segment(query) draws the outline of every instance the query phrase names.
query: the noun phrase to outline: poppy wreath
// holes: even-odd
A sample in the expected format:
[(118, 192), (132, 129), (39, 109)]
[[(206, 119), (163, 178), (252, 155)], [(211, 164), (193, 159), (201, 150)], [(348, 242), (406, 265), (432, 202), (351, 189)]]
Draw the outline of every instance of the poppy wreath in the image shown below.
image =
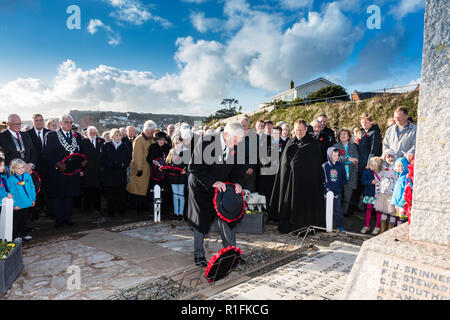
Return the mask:
[(407, 215), (409, 224), (411, 223), (411, 216), (412, 202), (414, 175), (414, 158), (408, 166), (408, 173), (406, 181), (407, 183), (404, 193), (405, 204), (403, 206)]
[(238, 263), (242, 254), (241, 248), (230, 246), (220, 250), (209, 260), (208, 265), (205, 271), (205, 276), (208, 282), (217, 281), (227, 276), (231, 271)]
[[(242, 191), (241, 194), (243, 203), (242, 210), (239, 215), (235, 218), (232, 219), (228, 218), (220, 211), (218, 203), (218, 198), (220, 191), (216, 187), (215, 194), (213, 200), (214, 207), (218, 216), (223, 220), (229, 223), (239, 221), (237, 220), (241, 219), (244, 214), (246, 205), (244, 198), (244, 194)], [(235, 183), (225, 182), (226, 186), (227, 185), (235, 186)]]
[(82, 169), (81, 164), (83, 161), (87, 161), (86, 155), (78, 153), (73, 153), (64, 158), (62, 161), (63, 164), (67, 164), (67, 162), (71, 160), (68, 160), (75, 157), (79, 157), (83, 160), (80, 161), (80, 167), (76, 170), (73, 172), (68, 172), (70, 173), (64, 172), (60, 172), (64, 175), (71, 176), (79, 173)]
[(160, 166), (161, 171), (168, 173), (170, 175), (175, 176), (179, 176), (183, 170), (181, 168), (169, 165), (164, 165)]
[(158, 170), (161, 166), (166, 164), (163, 158), (157, 158), (153, 160), (159, 161), (158, 162), (162, 165), (158, 167), (156, 166), (151, 166), (150, 173), (150, 178), (155, 181), (159, 181), (163, 180), (166, 176), (166, 172)]

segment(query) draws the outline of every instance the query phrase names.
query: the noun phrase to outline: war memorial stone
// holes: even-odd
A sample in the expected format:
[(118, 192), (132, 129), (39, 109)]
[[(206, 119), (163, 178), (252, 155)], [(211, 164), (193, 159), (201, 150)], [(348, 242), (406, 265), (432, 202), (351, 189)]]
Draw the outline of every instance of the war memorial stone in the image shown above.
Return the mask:
[(222, 292), (210, 298), (212, 300), (299, 300), (329, 300), (338, 299), (343, 289), (359, 250), (359, 246), (357, 246), (337, 241), (330, 244), (329, 248), (323, 249), (307, 256), (291, 262), (272, 271), (252, 279), (244, 283)]
[(413, 299), (428, 300), (450, 300), (450, 230), (449, 226), (450, 218), (449, 158), (450, 150), (450, 108), (449, 61), (448, 57), (450, 33), (450, 6), (448, 1), (434, 0), (427, 0), (425, 11), (424, 38), (422, 68), (418, 113), (418, 131), (417, 129), (414, 185), (411, 224), (406, 223), (369, 240), (365, 241), (354, 264), (343, 293), (342, 299), (373, 299), (408, 300)]

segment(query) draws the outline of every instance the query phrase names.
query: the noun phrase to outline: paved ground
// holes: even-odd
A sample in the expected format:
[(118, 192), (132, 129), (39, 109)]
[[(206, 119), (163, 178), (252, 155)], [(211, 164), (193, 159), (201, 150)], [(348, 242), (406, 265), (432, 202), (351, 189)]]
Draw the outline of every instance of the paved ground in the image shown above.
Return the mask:
[[(105, 299), (115, 294), (121, 289), (125, 289), (161, 276), (196, 268), (193, 259), (193, 234), (186, 222), (176, 222), (166, 221), (156, 224), (149, 221), (148, 217), (129, 213), (123, 217), (112, 218), (102, 224), (97, 224), (95, 214), (74, 213), (75, 226), (58, 229), (53, 229), (53, 220), (41, 217), (34, 225), (33, 240), (24, 244), (23, 257), (25, 268), (6, 295), (0, 295), (0, 299)], [(238, 233), (238, 245), (245, 254), (264, 246), (275, 247), (283, 245), (289, 235), (281, 235), (276, 230), (276, 226), (266, 225), (265, 233), (261, 235)], [(208, 258), (222, 248), (217, 232), (210, 232), (205, 245)], [(363, 222), (361, 213), (346, 219), (345, 227), (348, 231), (359, 232)], [(70, 289), (70, 285), (77, 285), (76, 274), (79, 269), (80, 289)]]

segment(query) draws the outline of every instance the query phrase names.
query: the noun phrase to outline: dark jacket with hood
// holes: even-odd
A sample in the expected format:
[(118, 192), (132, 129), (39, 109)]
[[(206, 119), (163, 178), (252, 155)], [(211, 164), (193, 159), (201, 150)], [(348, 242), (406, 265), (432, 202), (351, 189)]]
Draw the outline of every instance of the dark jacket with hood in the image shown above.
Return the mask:
[(378, 124), (373, 124), (371, 128), (367, 132), (362, 128), (362, 136), (358, 146), (359, 157), (358, 170), (359, 172), (363, 172), (367, 165), (370, 158), (377, 156), (381, 156), (382, 152), (382, 144), (381, 133)]
[(324, 192), (332, 191), (335, 195), (342, 194), (343, 187), (347, 182), (346, 172), (344, 165), (337, 160), (333, 165), (331, 158), (332, 153), (335, 151), (339, 151), (339, 149), (334, 147), (329, 147), (327, 151), (327, 155), (328, 161), (323, 164), (322, 167), (324, 171), (325, 180), (324, 183)]

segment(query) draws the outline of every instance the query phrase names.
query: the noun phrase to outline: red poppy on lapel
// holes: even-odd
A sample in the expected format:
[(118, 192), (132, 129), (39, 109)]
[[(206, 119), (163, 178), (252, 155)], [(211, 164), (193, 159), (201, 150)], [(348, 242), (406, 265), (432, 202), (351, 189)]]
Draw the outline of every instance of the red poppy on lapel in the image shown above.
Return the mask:
[(323, 137), (322, 137), (318, 140), (323, 141)]
[(78, 138), (78, 133), (74, 132), (73, 133), (74, 137), (77, 138)]
[(368, 138), (368, 134), (366, 132), (365, 137)]
[(340, 152), (343, 156), (345, 154), (345, 150), (340, 150)]
[(97, 139), (97, 143), (101, 143), (101, 139)]
[(235, 155), (236, 151), (235, 153), (235, 150), (232, 150), (231, 153), (231, 155)]

